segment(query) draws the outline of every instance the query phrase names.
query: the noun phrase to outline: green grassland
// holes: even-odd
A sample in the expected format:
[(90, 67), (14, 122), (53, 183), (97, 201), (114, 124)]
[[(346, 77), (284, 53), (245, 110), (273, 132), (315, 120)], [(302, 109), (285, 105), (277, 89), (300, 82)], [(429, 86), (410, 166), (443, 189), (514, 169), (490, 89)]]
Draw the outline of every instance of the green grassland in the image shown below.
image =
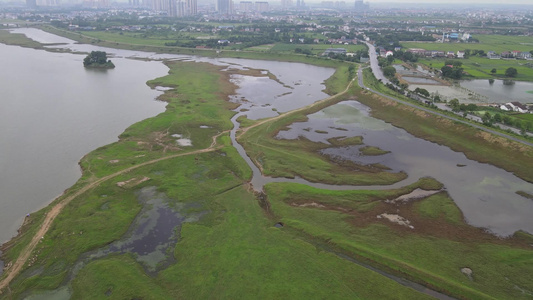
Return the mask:
[[(273, 226), (275, 222), (256, 198), (245, 185), (251, 174), (249, 169), (230, 144), (227, 134), (219, 138), (220, 149), (206, 153), (177, 157), (143, 166), (109, 180), (81, 195), (67, 205), (34, 251), (23, 271), (11, 282), (9, 292), (0, 295), (1, 299), (16, 299), (69, 285), (74, 299), (93, 299), (98, 298), (123, 299), (209, 298), (216, 294), (218, 298), (253, 298), (259, 295), (266, 298), (401, 299), (428, 299), (428, 297), (356, 264), (349, 263), (333, 254), (318, 250), (315, 246)], [(71, 194), (86, 184), (113, 172), (155, 158), (191, 150), (166, 148), (164, 136), (177, 132), (190, 131), (194, 149), (205, 146), (213, 135), (228, 128), (232, 105), (226, 101), (227, 95), (234, 87), (227, 83), (227, 75), (206, 64), (177, 62), (169, 64), (171, 70), (168, 76), (154, 80), (151, 85), (170, 85), (177, 89), (166, 93), (163, 99), (169, 102), (166, 112), (136, 124), (126, 130), (119, 141), (90, 153), (83, 161), (83, 178), (66, 193)], [(100, 248), (122, 237), (142, 207), (135, 193), (146, 186), (153, 186), (170, 198), (170, 205), (193, 203), (200, 210), (208, 213), (198, 221), (184, 224), (179, 232), (180, 240), (171, 254), (177, 261), (152, 277), (132, 255), (110, 255), (90, 262), (70, 281), (70, 270), (83, 253)], [(38, 226), (45, 210), (33, 215), (17, 244), (7, 248), (4, 258), (14, 259), (31, 234)], [(116, 183), (147, 176), (149, 181), (120, 187)], [(213, 126), (212, 131), (194, 132), (199, 125)], [(166, 134), (157, 136), (163, 145), (157, 147), (152, 134), (162, 132)], [(119, 163), (112, 165), (106, 163), (110, 159), (118, 159)], [(140, 153), (145, 156), (129, 161)]]
[[(530, 297), (533, 290), (533, 252), (529, 246), (533, 241), (531, 235), (518, 233), (512, 238), (502, 240), (466, 224), (461, 213), (445, 191), (405, 204), (392, 204), (384, 202), (417, 189), (440, 190), (443, 185), (430, 178), (422, 178), (416, 183), (400, 189), (377, 191), (327, 191), (296, 184), (268, 184), (263, 195), (254, 194), (248, 184), (252, 172), (233, 147), (226, 131), (230, 129), (234, 105), (226, 100), (237, 88), (228, 81), (230, 73), (209, 64), (171, 61), (169, 75), (149, 82), (150, 86), (175, 87), (160, 98), (168, 103), (166, 111), (155, 117), (134, 124), (121, 135), (119, 141), (93, 151), (82, 159), (83, 176), (59, 201), (98, 179), (121, 170), (160, 158), (166, 158), (119, 175), (82, 194), (67, 205), (32, 254), (31, 258), (0, 299), (20, 299), (33, 294), (69, 286), (73, 299), (188, 299), (216, 298), (227, 299), (275, 298), (294, 299), (429, 299), (429, 297), (346, 259), (343, 255), (359, 260), (385, 271), (421, 283), (459, 298), (481, 299), (502, 298), (517, 299)], [(374, 115), (426, 138), (448, 145), (480, 160), (494, 162), (495, 156), (519, 176), (532, 180), (527, 163), (517, 167), (516, 162), (531, 161), (533, 153), (507, 141), (498, 140), (499, 146), (485, 140), (470, 128), (421, 115), (352, 87), (348, 94), (330, 98), (316, 105), (249, 129), (240, 139), (251, 157), (261, 164), (266, 174), (291, 177), (297, 175), (312, 181), (359, 184), (393, 183), (404, 178), (405, 174), (331, 162), (315, 152), (327, 145), (304, 140), (275, 140), (276, 132), (332, 104), (354, 97), (372, 108)], [(174, 258), (175, 262), (155, 273), (148, 273), (133, 254), (113, 254), (88, 262), (72, 279), (70, 270), (83, 254), (102, 247), (122, 238), (143, 207), (137, 198), (137, 191), (150, 185), (166, 195), (172, 207), (187, 204), (194, 205), (192, 211), (206, 212), (200, 220), (184, 223), (176, 233), (180, 240), (166, 255)], [(3, 249), (6, 262), (14, 260), (36, 231), (49, 207), (28, 217), (23, 233)], [(328, 94), (342, 92), (350, 81), (349, 65), (322, 59), (311, 60), (295, 55), (287, 58), (337, 67), (336, 73), (326, 81)], [(401, 214), (412, 222), (413, 229), (375, 217), (384, 212)], [(365, 144), (364, 137), (329, 140), (336, 146)], [(192, 140), (192, 147), (178, 147), (171, 134), (182, 134)], [(185, 154), (211, 146), (213, 137), (219, 134), (217, 148), (205, 153)], [(145, 177), (149, 180), (121, 186), (117, 183)], [(465, 267), (473, 269), (472, 280), (460, 272)], [(274, 58), (253, 52), (249, 57)], [(378, 153), (381, 149), (368, 147), (368, 154)], [(257, 124), (243, 118), (243, 125)], [(284, 223), (283, 229), (273, 227), (278, 222)], [(140, 49), (155, 49), (143, 45)]]
[(403, 42), (401, 43), (404, 48), (420, 48), (429, 50), (450, 51), (455, 51), (453, 52), (462, 51), (467, 49), (476, 50), (484, 50), (485, 52), (492, 51), (499, 53), (506, 51), (513, 51), (515, 50), (528, 52), (533, 50), (533, 37), (529, 36), (514, 36), (492, 35), (477, 35), (475, 37), (481, 42), (477, 43), (451, 43), (429, 42)]
[[(526, 293), (522, 293), (517, 287), (530, 291), (533, 287), (531, 275), (533, 270), (533, 251), (527, 247), (527, 240), (515, 238), (504, 241), (469, 226), (464, 221), (460, 211), (446, 193), (442, 192), (412, 203), (396, 204), (387, 204), (380, 200), (394, 198), (394, 193), (401, 194), (401, 191), (326, 191), (300, 185), (287, 183), (268, 184), (266, 189), (271, 205), (271, 212), (285, 224), (284, 230), (299, 236), (303, 234), (313, 238), (317, 244), (323, 244), (324, 248), (351, 255), (356, 254), (359, 259), (370, 263), (388, 267), (389, 271), (420, 280), (460, 298), (471, 299), (518, 299), (531, 297)], [(383, 212), (396, 213), (408, 219), (413, 229), (375, 217)], [(465, 267), (472, 269), (473, 275), (471, 280), (460, 271)], [(413, 189), (417, 184), (406, 188)]]
[(11, 45), (19, 45), (25, 47), (40, 49), (42, 48), (42, 44), (28, 38), (23, 34), (19, 34), (11, 33), (10, 31), (6, 30), (0, 30), (0, 43)]
[[(517, 76), (513, 79), (524, 81), (533, 81), (533, 68), (526, 64), (529, 62), (533, 66), (533, 62), (522, 60), (493, 60), (481, 57), (471, 57), (467, 59), (455, 59), (461, 62), (465, 72), (470, 76), (481, 79), (500, 78), (506, 78), (505, 73), (506, 69), (510, 67), (516, 68), (518, 72)], [(440, 70), (444, 65), (445, 61), (450, 59), (439, 58), (434, 59), (419, 59), (418, 63), (423, 64), (429, 67)], [(491, 73), (491, 69), (496, 69), (496, 73)]]
[(277, 43), (269, 50), (275, 52), (293, 52), (297, 48), (304, 50), (310, 50), (314, 54), (322, 54), (326, 49), (331, 48), (345, 48), (349, 52), (355, 52), (359, 50), (366, 50), (366, 45), (338, 45), (316, 44), (291, 44)]

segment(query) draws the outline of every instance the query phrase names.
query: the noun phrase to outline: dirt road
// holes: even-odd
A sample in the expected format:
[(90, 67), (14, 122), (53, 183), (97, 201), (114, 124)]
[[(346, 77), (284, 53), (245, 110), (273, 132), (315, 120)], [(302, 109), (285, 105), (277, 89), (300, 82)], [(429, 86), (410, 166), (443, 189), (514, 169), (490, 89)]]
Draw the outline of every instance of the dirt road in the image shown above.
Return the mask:
[(7, 275), (4, 279), (0, 281), (0, 294), (2, 294), (5, 289), (10, 283), (20, 272), (38, 243), (46, 234), (55, 219), (63, 209), (67, 205), (73, 200), (91, 189), (98, 186), (102, 183), (108, 180), (138, 168), (166, 160), (178, 157), (210, 152), (218, 149), (216, 140), (220, 136), (229, 131), (225, 131), (213, 136), (212, 144), (207, 148), (190, 152), (177, 154), (163, 157), (156, 159), (144, 162), (138, 165), (133, 166), (101, 178), (85, 186), (75, 193), (65, 198), (53, 206), (51, 210), (47, 213), (43, 222), (38, 231), (27, 246), (22, 250), (19, 256), (10, 269), (6, 271)]

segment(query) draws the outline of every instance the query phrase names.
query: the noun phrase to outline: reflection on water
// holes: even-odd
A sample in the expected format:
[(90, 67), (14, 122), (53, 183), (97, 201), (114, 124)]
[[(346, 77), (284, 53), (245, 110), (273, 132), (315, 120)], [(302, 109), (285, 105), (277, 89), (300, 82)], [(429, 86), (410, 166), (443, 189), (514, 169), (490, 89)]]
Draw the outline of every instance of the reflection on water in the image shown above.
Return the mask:
[[(448, 192), (462, 211), (469, 223), (478, 227), (483, 227), (498, 235), (507, 236), (518, 230), (523, 230), (533, 234), (533, 202), (515, 193), (521, 190), (533, 194), (533, 185), (520, 179), (508, 172), (490, 165), (476, 162), (468, 159), (461, 153), (453, 151), (447, 147), (416, 138), (403, 130), (369, 116), (369, 108), (355, 101), (346, 101), (330, 107), (309, 116), (309, 121), (292, 124), (287, 131), (281, 131), (277, 137), (282, 138), (293, 139), (299, 136), (304, 136), (313, 141), (327, 142), (328, 138), (343, 136), (363, 136), (366, 145), (379, 147), (392, 153), (375, 157), (363, 157), (352, 148), (330, 148), (323, 151), (358, 162), (369, 163), (376, 161), (393, 169), (405, 171), (409, 177), (404, 184), (415, 181), (419, 178), (427, 176), (433, 177), (444, 184)], [(317, 134), (314, 130), (327, 130), (329, 134)], [(341, 126), (344, 130), (330, 130)], [(456, 165), (467, 165), (460, 168)], [(312, 130), (302, 130), (310, 127)]]
[(489, 103), (506, 103), (514, 101), (518, 101), (524, 103), (531, 103), (533, 100), (533, 95), (529, 92), (533, 91), (533, 82), (514, 81), (514, 84), (505, 84), (504, 80), (494, 80), (493, 84), (486, 79), (481, 79), (477, 80), (462, 81), (461, 86), (487, 97)]
[(0, 80), (2, 87), (0, 102), (0, 188), (2, 194), (0, 200), (0, 243), (5, 242), (15, 234), (26, 215), (41, 208), (76, 182), (81, 175), (77, 161), (87, 153), (97, 148), (116, 141), (119, 134), (132, 124), (165, 111), (165, 103), (153, 100), (163, 92), (149, 89), (145, 81), (167, 74), (168, 68), (159, 62), (149, 62), (119, 58), (112, 59), (118, 68), (106, 71), (88, 70), (82, 67), (83, 56), (66, 53), (54, 53), (0, 44), (0, 51), (6, 59), (0, 60)]
[(199, 205), (178, 203), (169, 198), (163, 193), (157, 192), (156, 187), (145, 187), (136, 193), (139, 202), (144, 206), (130, 226), (126, 234), (120, 239), (102, 248), (83, 254), (71, 270), (63, 286), (53, 291), (36, 291), (26, 299), (36, 300), (41, 299), (70, 299), (71, 292), (68, 286), (82, 268), (92, 261), (116, 253), (124, 254), (129, 253), (134, 254), (134, 258), (142, 265), (147, 273), (153, 275), (175, 262), (173, 251), (178, 241), (181, 224), (189, 222), (197, 222), (207, 212), (191, 213), (186, 212), (191, 208), (197, 209)]

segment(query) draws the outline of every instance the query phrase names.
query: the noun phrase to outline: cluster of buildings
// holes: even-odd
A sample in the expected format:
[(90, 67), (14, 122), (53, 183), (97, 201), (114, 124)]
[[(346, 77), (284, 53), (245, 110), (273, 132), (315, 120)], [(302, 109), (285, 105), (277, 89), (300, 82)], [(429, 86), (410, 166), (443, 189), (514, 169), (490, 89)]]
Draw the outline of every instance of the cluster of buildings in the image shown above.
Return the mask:
[(533, 113), (533, 106), (530, 106), (529, 108), (525, 105), (519, 102), (510, 102), (505, 104), (504, 104), (499, 107), (501, 110), (508, 111), (512, 111), (522, 113)]
[(269, 10), (269, 3), (265, 1), (258, 1), (254, 2), (250, 1), (241, 1), (239, 4), (239, 10), (242, 12), (250, 12), (254, 11), (259, 12), (264, 12)]
[[(407, 50), (407, 51), (422, 57), (441, 58), (439, 57), (454, 58), (464, 58), (465, 54), (465, 51), (449, 51), (429, 50), (418, 48), (411, 48)], [(499, 54), (493, 51), (489, 51), (486, 55), (488, 59), (532, 59), (533, 55), (529, 52), (521, 51), (506, 51)]]
[(531, 52), (518, 51), (514, 50), (516, 51), (505, 51), (500, 54), (497, 53), (493, 51), (489, 51), (486, 56), (490, 59), (502, 59), (500, 58), (509, 59), (532, 59), (533, 56), (532, 56)]

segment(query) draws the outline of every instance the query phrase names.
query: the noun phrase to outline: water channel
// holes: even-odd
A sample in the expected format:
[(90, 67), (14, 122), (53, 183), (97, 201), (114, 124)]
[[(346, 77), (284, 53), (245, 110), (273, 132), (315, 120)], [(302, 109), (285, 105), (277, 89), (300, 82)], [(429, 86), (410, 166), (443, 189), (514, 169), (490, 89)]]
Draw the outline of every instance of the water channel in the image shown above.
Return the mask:
[[(312, 115), (307, 122), (295, 123), (286, 131), (280, 133), (279, 138), (293, 138), (303, 135), (312, 140), (321, 141), (334, 136), (363, 136), (366, 144), (391, 151), (390, 154), (372, 158), (371, 162), (360, 156), (356, 148), (330, 148), (323, 154), (336, 155), (362, 163), (378, 162), (397, 170), (403, 170), (409, 175), (408, 179), (391, 186), (374, 186), (368, 187), (338, 186), (310, 183), (302, 179), (269, 178), (262, 175), (234, 138), (239, 125), (236, 120), (241, 114), (253, 119), (269, 117), (307, 105), (328, 96), (322, 91), (324, 80), (334, 73), (332, 69), (292, 63), (235, 59), (214, 59), (101, 48), (93, 45), (78, 45), (72, 41), (32, 29), (17, 30), (40, 42), (65, 44), (52, 46), (79, 51), (104, 50), (113, 54), (117, 69), (101, 72), (84, 70), (81, 66), (83, 56), (65, 53), (61, 54), (1, 45), (0, 52), (14, 58), (3, 65), (0, 72), (3, 82), (10, 82), (2, 92), (1, 104), (13, 110), (0, 110), (0, 146), (0, 183), (15, 173), (20, 173), (17, 181), (3, 187), (0, 213), (13, 218), (3, 226), (4, 217), (0, 215), (0, 242), (11, 236), (25, 214), (45, 205), (79, 178), (77, 162), (81, 156), (98, 146), (112, 142), (126, 126), (162, 111), (163, 104), (152, 101), (160, 92), (146, 88), (145, 81), (166, 74), (167, 68), (160, 63), (125, 59), (125, 57), (138, 57), (154, 59), (183, 59), (208, 62), (233, 68), (253, 68), (267, 70), (276, 76), (278, 81), (263, 77), (235, 75), (232, 80), (240, 87), (232, 100), (241, 103), (233, 120), (235, 127), (231, 133), (234, 145), (253, 170), (252, 184), (257, 191), (269, 182), (297, 182), (327, 189), (380, 189), (404, 186), (426, 176), (431, 176), (444, 183), (447, 190), (461, 209), (470, 224), (488, 229), (496, 234), (505, 236), (521, 229), (533, 234), (533, 201), (514, 194), (518, 189), (533, 194), (533, 185), (491, 165), (478, 163), (446, 147), (419, 139), (382, 121), (370, 117), (368, 108), (355, 101), (343, 102)], [(7, 197), (9, 190), (28, 190), (29, 195)], [(138, 109), (145, 114), (127, 118), (130, 112)], [(112, 132), (107, 122), (120, 122)], [(59, 158), (46, 158), (50, 152), (58, 152)], [(85, 145), (86, 141), (95, 138), (96, 144)], [(315, 130), (327, 131), (329, 134), (313, 134)], [(45, 119), (50, 119), (51, 126), (42, 125)], [(21, 62), (26, 62), (31, 58), (27, 70)], [(51, 173), (51, 166), (57, 166), (58, 170)], [(121, 96), (127, 100), (115, 103)], [(62, 111), (65, 115), (62, 120), (58, 115)], [(28, 144), (16, 144), (22, 139)], [(101, 90), (94, 95), (97, 86)], [(86, 111), (95, 111), (92, 116)]]

